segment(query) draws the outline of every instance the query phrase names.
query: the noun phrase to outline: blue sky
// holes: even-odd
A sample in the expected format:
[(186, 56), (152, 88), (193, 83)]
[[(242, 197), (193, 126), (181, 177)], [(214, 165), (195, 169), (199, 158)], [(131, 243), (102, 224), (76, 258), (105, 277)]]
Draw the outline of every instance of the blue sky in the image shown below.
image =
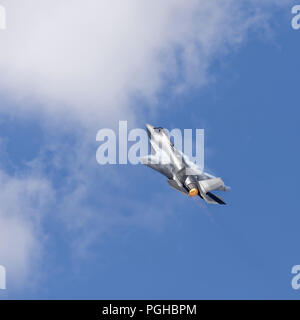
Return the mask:
[[(299, 32), (291, 28), (291, 1), (282, 7), (268, 6), (259, 9), (268, 11), (265, 17), (250, 21), (255, 24), (237, 37), (225, 28), (217, 32), (209, 45), (205, 54), (199, 53), (199, 62), (189, 64), (175, 47), (175, 61), (169, 57), (167, 70), (158, 68), (158, 76), (164, 78), (166, 73), (171, 80), (159, 80), (148, 70), (144, 76), (155, 85), (133, 86), (130, 100), (123, 101), (123, 93), (116, 99), (98, 97), (91, 91), (86, 103), (113, 103), (126, 104), (125, 108), (100, 109), (99, 119), (93, 108), (78, 106), (64, 91), (55, 92), (55, 78), (48, 78), (53, 89), (46, 91), (34, 83), (25, 87), (21, 80), (1, 82), (1, 119), (0, 126), (1, 184), (6, 196), (1, 196), (0, 219), (3, 225), (0, 252), (0, 264), (6, 265), (8, 278), (7, 291), (0, 291), (1, 298), (77, 299), (300, 299), (300, 292), (291, 288), (291, 267), (300, 263), (299, 246), (299, 231), (300, 219), (297, 200), (299, 149), (299, 97)], [(94, 158), (98, 145), (95, 140), (97, 129), (106, 126), (115, 127), (118, 121), (129, 119), (133, 127), (143, 127), (146, 122), (169, 128), (205, 128), (205, 166), (208, 171), (221, 177), (233, 189), (224, 195), (227, 206), (206, 205), (197, 199), (190, 199), (170, 189), (163, 176), (143, 166), (99, 166)], [(228, 25), (244, 28), (240, 21), (228, 20)], [(10, 67), (20, 78), (27, 74)], [(175, 63), (177, 67), (174, 75), (169, 68)], [(185, 74), (182, 70), (195, 68), (194, 72)], [(59, 102), (69, 107), (59, 109)], [(221, 44), (222, 40), (229, 42), (224, 48)], [(181, 49), (189, 45), (180, 41)], [(158, 66), (146, 55), (152, 66)], [(134, 72), (128, 78), (137, 80)], [(94, 120), (86, 119), (89, 112)], [(116, 89), (112, 89), (111, 94), (120, 92)], [(179, 41), (176, 36), (171, 42)]]

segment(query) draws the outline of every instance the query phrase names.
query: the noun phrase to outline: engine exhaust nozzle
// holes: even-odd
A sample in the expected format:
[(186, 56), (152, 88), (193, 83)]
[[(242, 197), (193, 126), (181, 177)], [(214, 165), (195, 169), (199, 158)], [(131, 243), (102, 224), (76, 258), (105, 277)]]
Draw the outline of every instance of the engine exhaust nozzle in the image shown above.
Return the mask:
[(189, 184), (187, 187), (189, 190), (189, 195), (190, 197), (194, 197), (198, 195), (198, 190), (197, 186), (193, 183)]

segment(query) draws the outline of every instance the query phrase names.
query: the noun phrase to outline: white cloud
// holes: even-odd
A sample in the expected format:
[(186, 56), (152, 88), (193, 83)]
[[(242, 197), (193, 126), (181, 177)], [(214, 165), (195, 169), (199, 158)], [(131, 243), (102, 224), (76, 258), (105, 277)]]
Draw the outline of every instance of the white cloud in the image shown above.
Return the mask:
[[(0, 58), (0, 87), (3, 91), (20, 100), (18, 108), (27, 112), (31, 109), (43, 113), (65, 118), (72, 116), (88, 121), (95, 118), (104, 120), (134, 117), (130, 97), (137, 94), (152, 100), (165, 83), (171, 83), (177, 91), (187, 84), (198, 85), (206, 83), (209, 79), (207, 71), (213, 57), (242, 42), (250, 27), (263, 25), (269, 12), (267, 6), (272, 10), (279, 2), (250, 0), (242, 2), (238, 0), (165, 0), (160, 2), (145, 0), (113, 0), (109, 1), (89, 0), (1, 0), (7, 11), (7, 30), (0, 34), (1, 53)], [(283, 0), (280, 4), (289, 2)]]
[(8, 280), (7, 286), (9, 290), (16, 287), (22, 287), (25, 283), (30, 287), (29, 281), (35, 281), (38, 277), (36, 266), (41, 257), (44, 237), (42, 233), (41, 222), (46, 211), (46, 208), (52, 198), (53, 194), (52, 188), (45, 179), (29, 177), (19, 177), (9, 176), (0, 170), (0, 187), (1, 191), (0, 196), (0, 264), (6, 268)]

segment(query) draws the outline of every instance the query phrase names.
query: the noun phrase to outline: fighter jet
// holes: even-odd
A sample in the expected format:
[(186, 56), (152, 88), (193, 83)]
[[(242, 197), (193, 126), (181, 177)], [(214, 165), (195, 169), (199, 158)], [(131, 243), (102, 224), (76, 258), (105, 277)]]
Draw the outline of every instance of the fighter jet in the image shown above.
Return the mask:
[(171, 141), (167, 131), (161, 127), (157, 127), (147, 124), (146, 126), (151, 148), (151, 154), (145, 157), (140, 158), (141, 163), (159, 172), (168, 178), (167, 183), (174, 189), (188, 196), (193, 197), (198, 196), (210, 204), (216, 204), (225, 205), (226, 203), (222, 199), (211, 192), (214, 190), (228, 191), (231, 189), (225, 185), (221, 178), (219, 178), (204, 172), (185, 155), (180, 151), (176, 149)]

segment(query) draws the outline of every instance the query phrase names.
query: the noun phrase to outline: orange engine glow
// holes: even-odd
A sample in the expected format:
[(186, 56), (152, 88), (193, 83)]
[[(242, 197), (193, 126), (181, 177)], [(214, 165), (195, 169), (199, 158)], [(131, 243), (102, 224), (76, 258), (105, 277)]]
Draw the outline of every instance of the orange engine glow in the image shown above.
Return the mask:
[(198, 195), (198, 191), (197, 188), (192, 188), (189, 192), (189, 196), (193, 197)]

